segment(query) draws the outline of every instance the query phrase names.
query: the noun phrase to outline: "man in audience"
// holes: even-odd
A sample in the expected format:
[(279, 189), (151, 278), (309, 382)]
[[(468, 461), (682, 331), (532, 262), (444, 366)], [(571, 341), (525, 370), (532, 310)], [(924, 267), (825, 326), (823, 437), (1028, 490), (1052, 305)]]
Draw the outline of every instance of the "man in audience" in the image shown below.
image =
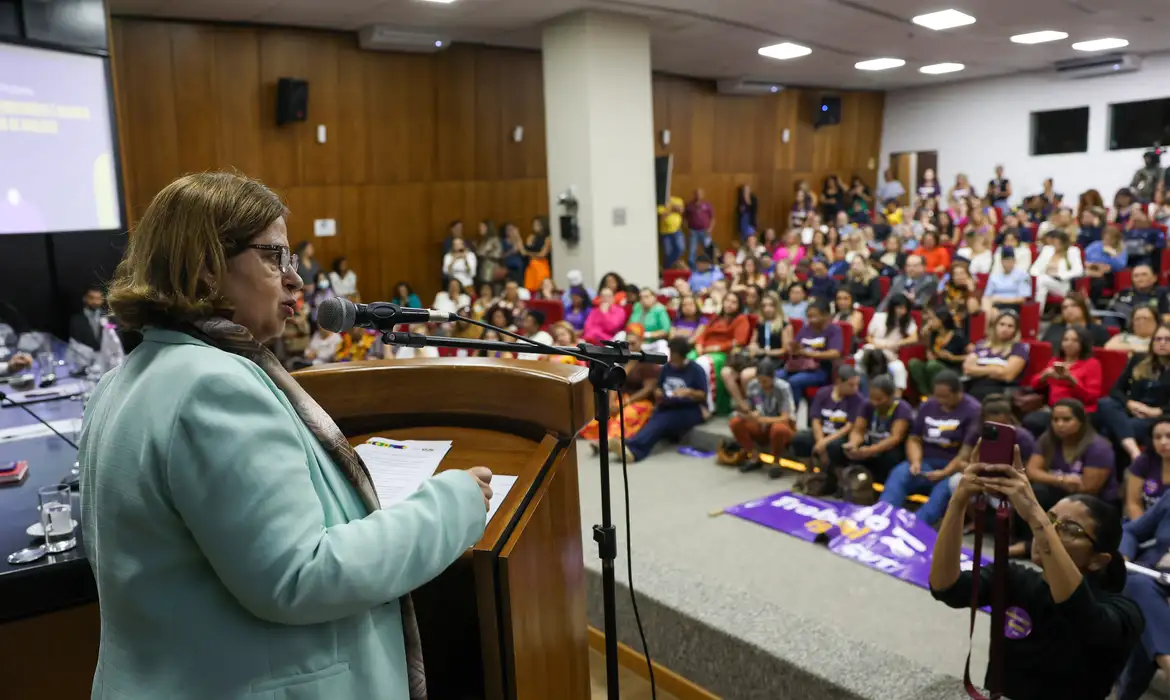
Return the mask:
[(725, 279), (723, 272), (719, 269), (713, 266), (711, 259), (705, 254), (698, 257), (695, 261), (695, 269), (691, 274), (689, 278), (689, 285), (692, 293), (697, 295), (705, 292), (715, 281)]
[(878, 187), (876, 193), (877, 206), (884, 207), (890, 202), (900, 200), (906, 193), (905, 187), (899, 180), (895, 179), (891, 169), (886, 169), (883, 174), (883, 181)]
[(571, 293), (573, 289), (584, 289), (590, 300), (596, 298), (596, 289), (585, 286), (583, 274), (579, 269), (572, 269), (566, 275), (568, 284), (562, 294), (562, 302), (567, 312), (572, 306), (572, 295)]
[(835, 299), (837, 288), (837, 282), (829, 275), (828, 266), (824, 259), (818, 257), (813, 259), (810, 265), (810, 278), (806, 281), (810, 299), (820, 299), (831, 302)]
[(938, 281), (936, 277), (926, 272), (924, 259), (918, 255), (912, 255), (906, 258), (905, 270), (904, 274), (895, 277), (886, 296), (878, 307), (878, 311), (884, 311), (893, 295), (898, 294), (904, 295), (919, 309), (927, 308), (937, 292), (938, 288)]
[(103, 308), (105, 301), (103, 289), (97, 285), (87, 289), (83, 297), (83, 309), (72, 316), (69, 322), (69, 338), (96, 350), (100, 349), (104, 316)]
[(1166, 246), (1166, 234), (1160, 229), (1152, 225), (1145, 211), (1137, 208), (1132, 214), (1125, 227), (1124, 236), (1124, 244), (1128, 258), (1128, 262), (1131, 267), (1147, 263), (1157, 274), (1161, 260), (1161, 252)]
[(762, 465), (759, 459), (759, 444), (769, 444), (773, 456), (780, 456), (785, 452), (794, 435), (794, 423), (795, 409), (791, 390), (787, 383), (774, 377), (779, 368), (773, 360), (766, 358), (758, 364), (756, 376), (748, 385), (746, 394), (751, 410), (745, 412), (737, 409), (730, 422), (730, 430), (746, 456), (746, 461), (739, 466), (739, 471), (745, 473), (760, 469)]
[[(625, 457), (628, 462), (635, 462), (648, 457), (654, 446), (663, 439), (680, 439), (690, 430), (704, 421), (703, 407), (707, 401), (708, 386), (706, 373), (698, 364), (686, 358), (692, 349), (689, 340), (683, 337), (676, 337), (669, 340), (670, 355), (668, 364), (662, 368), (655, 396), (658, 405), (654, 413), (642, 428), (626, 444)], [(620, 438), (612, 437), (608, 444), (611, 452), (621, 454)]]
[[(542, 329), (546, 318), (544, 312), (536, 309), (529, 309), (523, 317), (521, 322), (522, 334), (535, 342), (547, 345), (553, 345), (553, 340), (550, 334)], [(519, 353), (516, 359), (527, 360), (538, 360), (543, 358), (542, 353)]]
[(988, 182), (987, 196), (992, 202), (994, 206), (1006, 215), (1010, 208), (1009, 201), (1012, 194), (1010, 180), (1004, 176), (1004, 167), (998, 164), (995, 169), (995, 177)]
[(992, 270), (983, 294), (982, 306), (986, 316), (986, 323), (991, 327), (1000, 310), (1012, 310), (1018, 314), (1022, 305), (1032, 297), (1032, 279), (1027, 270), (1016, 267), (1015, 250), (1008, 245), (1000, 248), (1001, 267)]
[(682, 228), (685, 206), (681, 197), (671, 196), (667, 204), (658, 206), (659, 230), (663, 254), (663, 269), (673, 269), (686, 251), (686, 243)]
[(865, 398), (859, 394), (860, 374), (852, 365), (841, 365), (837, 370), (837, 379), (833, 384), (821, 387), (816, 393), (809, 410), (810, 430), (799, 432), (793, 440), (793, 452), (800, 457), (812, 457), (815, 463), (823, 466), (828, 464), (830, 444), (847, 439), (856, 419), (861, 414), (865, 404)]
[(1110, 303), (1109, 310), (1120, 316), (1116, 318), (1106, 319), (1114, 325), (1123, 325), (1122, 319), (1128, 319), (1137, 305), (1151, 305), (1161, 317), (1164, 323), (1170, 323), (1170, 291), (1156, 287), (1157, 279), (1150, 265), (1143, 264), (1132, 267), (1132, 288), (1122, 290), (1115, 295)]
[(689, 258), (692, 269), (698, 255), (703, 254), (711, 243), (711, 236), (714, 226), (713, 210), (711, 204), (704, 199), (704, 191), (699, 188), (695, 190), (693, 199), (686, 205), (684, 216), (687, 227), (690, 231), (690, 251)]
[(1144, 163), (1143, 168), (1137, 170), (1131, 180), (1130, 187), (1135, 197), (1139, 202), (1148, 204), (1154, 201), (1156, 192), (1163, 183), (1163, 172), (1160, 166), (1160, 154), (1156, 151), (1148, 151), (1143, 155)]

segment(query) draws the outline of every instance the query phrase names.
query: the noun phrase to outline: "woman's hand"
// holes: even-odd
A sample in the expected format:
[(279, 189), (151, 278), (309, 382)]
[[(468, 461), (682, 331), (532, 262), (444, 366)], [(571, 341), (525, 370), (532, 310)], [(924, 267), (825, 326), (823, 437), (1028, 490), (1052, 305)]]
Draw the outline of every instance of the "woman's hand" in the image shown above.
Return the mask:
[(492, 490), (490, 484), (492, 473), (489, 468), (482, 466), (477, 466), (466, 470), (476, 481), (484, 498), (485, 512), (490, 508), (490, 500), (492, 496)]
[(980, 477), (986, 492), (1001, 495), (1008, 499), (1018, 514), (1033, 528), (1041, 526), (1047, 519), (1047, 515), (1038, 502), (1028, 479), (1025, 474), (1018, 446), (1014, 449), (1014, 465), (990, 464), (979, 465), (981, 470), (985, 475)]
[(33, 359), (28, 353), (17, 353), (12, 356), (8, 362), (8, 370), (10, 373), (29, 368), (33, 363)]
[[(957, 499), (961, 501), (967, 501), (977, 495), (984, 493), (984, 484), (980, 474), (983, 466), (976, 461), (971, 461), (961, 473), (961, 478), (952, 495), (952, 499)], [(978, 442), (971, 456), (974, 460), (978, 459), (979, 445)]]

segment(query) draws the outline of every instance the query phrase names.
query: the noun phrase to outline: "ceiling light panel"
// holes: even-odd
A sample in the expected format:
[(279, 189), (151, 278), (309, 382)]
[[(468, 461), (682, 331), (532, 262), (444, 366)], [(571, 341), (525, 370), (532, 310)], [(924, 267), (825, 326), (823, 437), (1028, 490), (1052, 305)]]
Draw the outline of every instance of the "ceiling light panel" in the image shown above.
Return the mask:
[(859, 62), (855, 64), (855, 68), (860, 70), (873, 71), (887, 70), (904, 66), (906, 62), (902, 59), (894, 58), (878, 58)]
[(949, 9), (917, 16), (912, 19), (912, 23), (934, 30), (944, 30), (972, 24), (976, 21), (974, 17), (954, 9)]
[(1072, 47), (1074, 50), (1086, 52), (1093, 52), (1121, 48), (1128, 46), (1129, 44), (1128, 40), (1116, 38), (1102, 38), (1074, 43)]
[(758, 54), (766, 57), (781, 60), (786, 60), (806, 56), (811, 53), (811, 49), (807, 47), (792, 43), (786, 42), (763, 47), (758, 50)]
[(1022, 44), (1036, 44), (1066, 39), (1069, 35), (1065, 32), (1054, 30), (1042, 30), (1033, 32), (1011, 36), (1010, 40), (1015, 43)]
[(961, 71), (965, 68), (965, 65), (960, 63), (946, 62), (920, 67), (919, 72), (924, 74), (935, 75), (950, 73)]

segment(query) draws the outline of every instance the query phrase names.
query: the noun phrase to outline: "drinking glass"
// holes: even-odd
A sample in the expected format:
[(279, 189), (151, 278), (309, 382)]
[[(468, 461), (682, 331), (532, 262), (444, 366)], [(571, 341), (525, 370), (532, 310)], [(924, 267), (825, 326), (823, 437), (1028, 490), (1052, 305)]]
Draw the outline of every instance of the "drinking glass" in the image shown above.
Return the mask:
[(75, 547), (77, 543), (73, 525), (70, 488), (66, 485), (53, 485), (38, 488), (38, 496), (41, 522), (44, 533), (46, 551), (53, 554), (67, 551)]

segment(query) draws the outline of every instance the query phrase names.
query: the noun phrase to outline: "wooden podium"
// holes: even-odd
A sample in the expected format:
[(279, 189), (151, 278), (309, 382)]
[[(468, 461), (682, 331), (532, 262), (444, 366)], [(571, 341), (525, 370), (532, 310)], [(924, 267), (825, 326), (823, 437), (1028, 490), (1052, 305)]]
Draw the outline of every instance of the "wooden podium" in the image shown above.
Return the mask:
[(519, 477), (480, 541), (439, 577), (413, 593), (423, 644), (430, 700), (583, 700), (590, 695), (586, 601), (575, 436), (593, 417), (592, 389), (586, 368), (553, 362), (468, 358), (363, 362), (313, 368), (297, 372), (296, 379), (321, 404), (355, 446), (376, 435), (401, 439), (448, 439), (454, 441), (439, 470), (487, 466), (495, 473)]

